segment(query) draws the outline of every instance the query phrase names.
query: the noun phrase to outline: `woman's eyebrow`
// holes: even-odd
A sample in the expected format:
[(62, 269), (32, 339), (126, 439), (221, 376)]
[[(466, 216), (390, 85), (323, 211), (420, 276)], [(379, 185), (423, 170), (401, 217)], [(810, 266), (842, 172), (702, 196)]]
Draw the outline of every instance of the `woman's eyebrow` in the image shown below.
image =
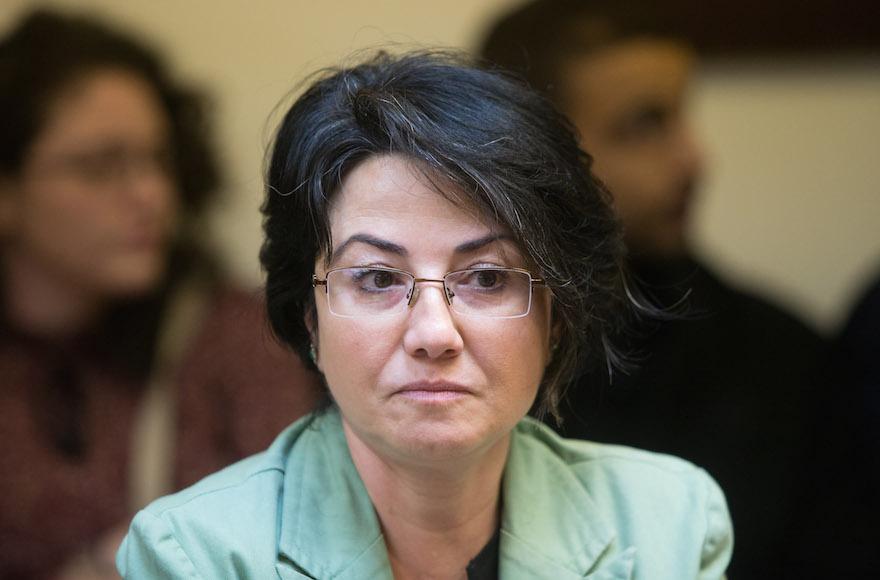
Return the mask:
[[(406, 248), (396, 243), (363, 233), (357, 233), (346, 239), (339, 247), (334, 250), (332, 257), (331, 262), (339, 258), (344, 252), (347, 247), (353, 243), (358, 242), (370, 245), (386, 253), (405, 257), (409, 255)], [(493, 243), (501, 241), (513, 241), (513, 237), (506, 235), (490, 234), (481, 238), (461, 243), (454, 248), (454, 254), (465, 254), (477, 251)]]
[(407, 256), (408, 252), (403, 246), (368, 234), (360, 233), (352, 235), (347, 239), (337, 248), (333, 252), (332, 261), (337, 259), (344, 251), (348, 246), (355, 242), (358, 242), (370, 245), (384, 252), (401, 256)]
[(457, 254), (465, 254), (474, 252), (479, 250), (490, 244), (501, 241), (508, 241), (513, 242), (513, 238), (508, 235), (489, 234), (489, 235), (471, 241), (465, 242), (456, 246), (454, 252)]

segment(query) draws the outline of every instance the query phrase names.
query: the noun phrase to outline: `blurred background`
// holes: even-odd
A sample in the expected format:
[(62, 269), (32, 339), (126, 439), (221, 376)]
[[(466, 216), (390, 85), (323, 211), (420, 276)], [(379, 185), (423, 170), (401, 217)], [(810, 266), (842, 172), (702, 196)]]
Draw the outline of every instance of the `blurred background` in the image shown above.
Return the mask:
[[(695, 246), (722, 273), (783, 304), (822, 331), (833, 332), (880, 261), (880, 35), (878, 6), (857, 0), (818, 4), (779, 2), (770, 8), (753, 1), (727, 5), (668, 0), (669, 10), (677, 11), (703, 54), (693, 91), (693, 124), (707, 150), (709, 173), (697, 207)], [(25, 11), (42, 4), (97, 15), (157, 46), (180, 79), (203, 90), (213, 101), (218, 143), (226, 179), (225, 201), (214, 209), (210, 232), (232, 272), (244, 282), (257, 283), (260, 278), (257, 256), (261, 235), (258, 209), (262, 195), (262, 157), (277, 118), (273, 111), (310, 71), (339, 62), (354, 50), (382, 45), (439, 45), (475, 49), (488, 23), (517, 0), (446, 0), (442, 2), (413, 2), (409, 0), (251, 0), (245, 3), (201, 0), (154, 0), (148, 3), (107, 0), (59, 0), (47, 3), (28, 0), (4, 0), (0, 5), (0, 34)]]

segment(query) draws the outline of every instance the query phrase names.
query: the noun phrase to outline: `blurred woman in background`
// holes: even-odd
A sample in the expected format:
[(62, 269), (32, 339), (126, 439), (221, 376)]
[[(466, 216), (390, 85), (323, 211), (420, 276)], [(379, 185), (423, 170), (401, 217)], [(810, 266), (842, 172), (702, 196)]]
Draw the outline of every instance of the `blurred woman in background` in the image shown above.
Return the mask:
[(216, 192), (219, 179), (199, 98), (173, 85), (156, 56), (140, 44), (94, 21), (40, 11), (27, 16), (0, 44), (0, 436), (0, 577), (6, 579), (50, 576), (91, 577), (114, 574), (112, 556), (132, 511), (154, 497), (186, 485), (236, 459), (265, 447), (285, 425), (312, 407), (315, 378), (267, 337), (263, 303), (230, 285), (200, 244), (199, 217)]

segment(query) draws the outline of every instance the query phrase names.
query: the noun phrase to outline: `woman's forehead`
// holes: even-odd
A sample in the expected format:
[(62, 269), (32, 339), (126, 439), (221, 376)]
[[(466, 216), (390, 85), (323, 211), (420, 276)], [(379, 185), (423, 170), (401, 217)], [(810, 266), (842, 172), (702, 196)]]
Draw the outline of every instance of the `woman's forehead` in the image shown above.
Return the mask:
[(421, 223), (423, 227), (439, 228), (443, 225), (498, 230), (477, 210), (475, 202), (470, 197), (443, 183), (439, 183), (402, 156), (372, 156), (348, 172), (330, 203), (329, 215), (331, 226), (336, 229), (353, 221), (385, 220), (390, 221), (411, 221)]
[(479, 212), (470, 197), (438, 190), (438, 184), (430, 182), (404, 158), (392, 156), (371, 158), (353, 169), (346, 177), (331, 203), (329, 214), (332, 253), (337, 257), (347, 246), (358, 247), (374, 246), (379, 249), (390, 249), (389, 253), (402, 253), (426, 246), (439, 251), (444, 249), (461, 255), (478, 251), (493, 251), (518, 256), (519, 250), (508, 229), (488, 219)]

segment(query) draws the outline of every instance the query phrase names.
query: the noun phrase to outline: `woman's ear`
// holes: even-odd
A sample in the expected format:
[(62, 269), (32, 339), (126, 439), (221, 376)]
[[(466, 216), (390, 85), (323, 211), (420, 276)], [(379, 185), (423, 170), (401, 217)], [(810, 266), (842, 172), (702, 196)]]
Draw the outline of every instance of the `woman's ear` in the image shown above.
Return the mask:
[(309, 333), (311, 339), (313, 340), (316, 338), (317, 326), (316, 316), (316, 312), (314, 307), (308, 308), (307, 306), (304, 316), (304, 323)]
[(549, 335), (547, 358), (547, 364), (549, 364), (553, 359), (560, 342), (563, 332), (563, 322), (561, 318), (555, 315), (555, 313), (551, 315), (551, 327)]

